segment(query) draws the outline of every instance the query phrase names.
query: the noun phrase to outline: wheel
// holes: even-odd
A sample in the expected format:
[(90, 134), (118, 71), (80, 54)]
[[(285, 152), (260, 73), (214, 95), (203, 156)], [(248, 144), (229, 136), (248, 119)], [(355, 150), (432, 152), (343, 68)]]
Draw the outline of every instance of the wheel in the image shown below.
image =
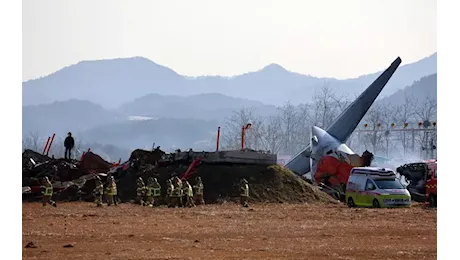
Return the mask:
[(374, 208), (380, 208), (380, 205), (378, 200), (376, 199), (374, 199), (372, 205)]
[(354, 201), (352, 197), (349, 197), (347, 203), (348, 207), (352, 208), (356, 206), (355, 205)]
[(437, 205), (437, 200), (436, 195), (432, 194), (430, 194), (429, 197), (429, 205), (432, 207), (436, 207)]

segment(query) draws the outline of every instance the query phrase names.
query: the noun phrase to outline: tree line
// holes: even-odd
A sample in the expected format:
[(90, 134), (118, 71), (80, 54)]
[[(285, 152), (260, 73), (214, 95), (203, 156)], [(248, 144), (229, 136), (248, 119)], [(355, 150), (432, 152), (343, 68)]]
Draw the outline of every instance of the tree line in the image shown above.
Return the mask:
[[(222, 131), (221, 145), (222, 149), (240, 149), (242, 126), (250, 123), (251, 127), (245, 131), (245, 147), (249, 149), (270, 151), (279, 155), (295, 155), (309, 143), (311, 127), (316, 126), (326, 129), (347, 107), (356, 97), (350, 97), (346, 95), (337, 95), (330, 87), (326, 86), (316, 92), (309, 103), (294, 105), (289, 102), (278, 108), (275, 115), (264, 117), (256, 114), (253, 108), (243, 108), (234, 112), (232, 116), (226, 118)], [(388, 100), (376, 101), (369, 110), (347, 143), (354, 152), (358, 153), (368, 150), (378, 155), (394, 155), (399, 156), (409, 153), (420, 153), (427, 139), (436, 143), (436, 128), (431, 125), (424, 131), (409, 131), (413, 129), (419, 129), (419, 122), (436, 122), (437, 108), (437, 102), (435, 98), (428, 96), (421, 100), (417, 100), (414, 96), (406, 95), (403, 104), (394, 105)], [(408, 131), (392, 131), (396, 129), (400, 130), (405, 129)]]

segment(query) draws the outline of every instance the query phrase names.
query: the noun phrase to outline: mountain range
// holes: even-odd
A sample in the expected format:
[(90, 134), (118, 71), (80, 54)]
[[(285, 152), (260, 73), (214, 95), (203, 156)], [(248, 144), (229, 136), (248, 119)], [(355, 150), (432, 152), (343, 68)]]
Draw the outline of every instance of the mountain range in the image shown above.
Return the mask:
[[(71, 99), (87, 100), (107, 108), (117, 108), (123, 104), (150, 94), (184, 96), (197, 95), (205, 93), (217, 93), (233, 97), (249, 99), (273, 105), (281, 105), (288, 100), (295, 104), (301, 103), (311, 99), (315, 91), (326, 85), (330, 87), (339, 94), (355, 94), (360, 92), (378, 76), (379, 72), (352, 79), (340, 80), (332, 78), (320, 78), (288, 71), (279, 65), (271, 64), (260, 70), (232, 77), (211, 76), (193, 77), (183, 76), (168, 68), (142, 57), (106, 60), (84, 61), (64, 68), (50, 75), (41, 78), (23, 82), (23, 105), (32, 105), (43, 104)], [(402, 66), (398, 69), (382, 93), (382, 96), (389, 95), (423, 77), (437, 72), (437, 52), (419, 61)], [(395, 57), (390, 57), (387, 64), (382, 64), (382, 70), (386, 68)]]
[[(289, 99), (292, 104), (310, 102), (315, 91), (326, 85), (338, 94), (347, 94), (350, 99), (370, 84), (380, 74), (378, 72), (353, 79), (341, 80), (330, 78), (317, 78), (288, 71), (276, 64), (269, 65), (259, 71), (228, 78), (219, 76), (190, 78), (179, 75), (170, 69), (143, 58), (81, 62), (39, 79), (23, 82), (23, 134), (34, 132), (46, 137), (54, 133), (63, 136), (70, 131), (79, 139), (89, 143), (111, 145), (128, 150), (138, 148), (149, 148), (155, 143), (165, 148), (190, 148), (205, 149), (211, 146), (217, 126), (222, 125), (224, 120), (242, 107), (253, 107), (256, 114), (266, 116), (277, 114), (277, 107)], [(413, 96), (420, 100), (428, 96), (437, 98), (437, 53), (415, 63), (401, 66), (385, 88), (383, 95), (378, 101), (398, 105), (404, 102), (406, 96)], [(118, 159), (120, 152), (115, 155)]]

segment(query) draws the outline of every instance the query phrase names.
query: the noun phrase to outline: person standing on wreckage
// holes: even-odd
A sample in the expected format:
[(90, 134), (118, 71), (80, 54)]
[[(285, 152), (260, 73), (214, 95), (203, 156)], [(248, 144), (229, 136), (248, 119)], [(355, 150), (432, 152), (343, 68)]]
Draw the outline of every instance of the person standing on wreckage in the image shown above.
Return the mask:
[(42, 180), (43, 185), (41, 187), (43, 196), (42, 201), (42, 206), (45, 207), (47, 203), (55, 207), (57, 207), (56, 202), (51, 200), (53, 193), (53, 188), (52, 184), (49, 180), (48, 177), (45, 176)]
[(71, 151), (73, 148), (75, 144), (74, 138), (72, 136), (71, 132), (68, 132), (68, 136), (66, 137), (64, 141), (65, 153), (65, 159), (71, 159)]

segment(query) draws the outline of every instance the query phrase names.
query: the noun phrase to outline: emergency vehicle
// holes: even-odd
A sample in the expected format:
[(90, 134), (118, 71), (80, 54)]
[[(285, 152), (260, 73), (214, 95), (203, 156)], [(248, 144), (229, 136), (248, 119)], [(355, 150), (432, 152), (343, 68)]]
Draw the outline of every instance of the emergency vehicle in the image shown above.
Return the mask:
[(432, 207), (437, 207), (437, 160), (428, 160), (426, 161), (406, 164), (401, 166), (397, 168), (397, 172), (402, 176), (404, 176), (406, 180), (409, 183), (407, 187), (411, 195), (412, 199), (418, 202), (424, 202), (428, 201)]
[(411, 196), (408, 190), (403, 186), (393, 170), (387, 168), (369, 167), (356, 167), (351, 170), (345, 193), (346, 201), (349, 207), (361, 206), (362, 207), (372, 207), (376, 208), (385, 207), (411, 207)]

